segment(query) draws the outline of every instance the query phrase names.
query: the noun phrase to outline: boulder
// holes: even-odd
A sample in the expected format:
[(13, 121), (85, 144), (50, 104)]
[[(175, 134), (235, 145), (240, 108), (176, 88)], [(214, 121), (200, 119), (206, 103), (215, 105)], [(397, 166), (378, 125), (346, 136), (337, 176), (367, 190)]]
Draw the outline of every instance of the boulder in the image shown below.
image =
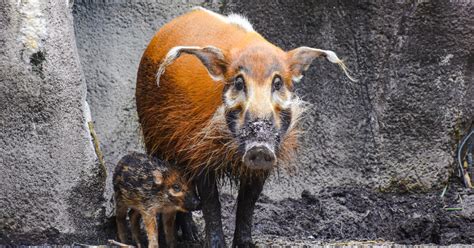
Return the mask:
[(0, 6), (0, 107), (0, 155), (0, 244), (30, 245), (49, 244), (71, 244), (75, 242), (94, 242), (104, 239), (104, 224), (103, 192), (105, 176), (98, 162), (87, 123), (90, 118), (86, 101), (86, 87), (76, 47), (71, 8), (67, 1), (48, 1), (31, 0), (27, 1), (1, 1)]

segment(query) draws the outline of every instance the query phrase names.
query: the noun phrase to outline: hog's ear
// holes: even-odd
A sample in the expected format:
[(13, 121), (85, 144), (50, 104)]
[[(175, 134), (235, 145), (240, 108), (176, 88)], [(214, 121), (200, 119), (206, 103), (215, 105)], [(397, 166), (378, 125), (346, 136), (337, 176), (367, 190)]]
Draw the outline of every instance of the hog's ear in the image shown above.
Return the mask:
[(331, 62), (339, 65), (344, 72), (347, 77), (352, 81), (358, 81), (349, 75), (348, 70), (343, 61), (338, 58), (336, 54), (332, 51), (313, 48), (307, 47), (299, 47), (288, 52), (288, 57), (291, 71), (293, 75), (293, 80), (298, 81), (302, 78), (303, 74), (302, 73), (308, 69), (314, 59), (322, 57), (326, 58), (327, 60)]
[(163, 184), (163, 174), (162, 172), (158, 170), (154, 170), (152, 173), (154, 182), (155, 184), (159, 185)]
[(224, 79), (224, 75), (226, 71), (227, 67), (227, 63), (225, 57), (223, 53), (219, 48), (212, 46), (201, 47), (191, 46), (176, 46), (171, 49), (161, 63), (156, 76), (157, 78), (157, 85), (159, 86), (160, 77), (164, 74), (166, 67), (170, 65), (174, 61), (183, 53), (191, 54), (196, 56), (202, 63), (207, 69), (211, 78), (215, 81), (220, 81)]

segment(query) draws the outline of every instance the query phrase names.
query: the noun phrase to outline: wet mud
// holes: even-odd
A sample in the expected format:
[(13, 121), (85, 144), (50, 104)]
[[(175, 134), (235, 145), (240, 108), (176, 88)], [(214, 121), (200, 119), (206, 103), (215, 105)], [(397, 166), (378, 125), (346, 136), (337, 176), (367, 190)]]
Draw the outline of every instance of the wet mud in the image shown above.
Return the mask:
[[(285, 240), (290, 243), (295, 242), (312, 244), (322, 242), (366, 241), (392, 242), (399, 244), (437, 244), (441, 245), (458, 244), (474, 244), (474, 192), (464, 189), (459, 185), (451, 185), (441, 198), (442, 190), (438, 192), (424, 193), (383, 193), (364, 188), (350, 187), (337, 187), (327, 188), (315, 194), (304, 191), (299, 199), (287, 199), (276, 202), (262, 195), (257, 204), (254, 216), (253, 236), (257, 243), (271, 244), (272, 240), (277, 243), (281, 240)], [(226, 194), (222, 196), (224, 230), (230, 244), (233, 232), (235, 206), (234, 196)]]

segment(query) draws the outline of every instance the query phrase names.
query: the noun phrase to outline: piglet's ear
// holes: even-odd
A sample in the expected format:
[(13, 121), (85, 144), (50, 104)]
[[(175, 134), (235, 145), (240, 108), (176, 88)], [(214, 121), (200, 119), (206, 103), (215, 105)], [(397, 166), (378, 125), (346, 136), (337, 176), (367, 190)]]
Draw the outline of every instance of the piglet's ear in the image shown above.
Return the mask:
[(157, 85), (159, 86), (160, 77), (164, 74), (166, 67), (173, 63), (179, 56), (183, 53), (194, 55), (198, 58), (207, 69), (211, 78), (215, 81), (220, 81), (224, 79), (224, 75), (226, 71), (227, 67), (227, 63), (224, 55), (220, 49), (216, 47), (212, 46), (201, 47), (193, 46), (176, 46), (171, 49), (161, 63), (156, 76), (157, 78)]
[(154, 170), (152, 173), (154, 182), (155, 184), (160, 185), (163, 183), (163, 176), (162, 172), (158, 170)]
[(299, 47), (288, 52), (288, 57), (294, 81), (299, 81), (302, 77), (302, 73), (308, 69), (314, 59), (322, 57), (326, 58), (328, 61), (339, 65), (344, 72), (347, 77), (352, 81), (358, 81), (349, 75), (348, 70), (343, 61), (338, 58), (336, 54), (332, 51), (313, 48), (307, 47)]

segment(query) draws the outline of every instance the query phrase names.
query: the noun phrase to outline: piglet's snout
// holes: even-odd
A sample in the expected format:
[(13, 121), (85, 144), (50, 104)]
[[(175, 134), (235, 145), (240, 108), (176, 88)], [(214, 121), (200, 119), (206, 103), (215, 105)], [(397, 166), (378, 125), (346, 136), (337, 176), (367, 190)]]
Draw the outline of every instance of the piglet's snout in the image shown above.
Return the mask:
[(196, 210), (200, 209), (200, 201), (198, 197), (194, 194), (189, 194), (191, 195), (186, 196), (185, 200), (184, 205), (185, 210), (190, 211)]

